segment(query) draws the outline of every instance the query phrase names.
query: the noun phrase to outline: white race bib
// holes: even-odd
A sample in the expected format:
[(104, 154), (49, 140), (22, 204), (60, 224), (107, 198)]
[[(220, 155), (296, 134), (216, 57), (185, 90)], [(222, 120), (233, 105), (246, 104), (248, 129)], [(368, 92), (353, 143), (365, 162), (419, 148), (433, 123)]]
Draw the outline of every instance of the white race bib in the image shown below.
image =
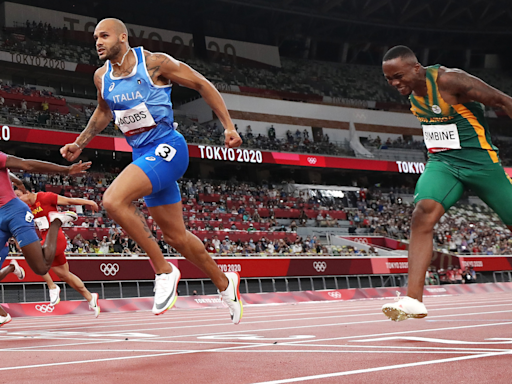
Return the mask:
[(114, 110), (115, 118), (115, 123), (125, 135), (129, 136), (146, 131), (156, 126), (155, 122), (144, 102), (135, 107), (127, 110)]
[(155, 153), (156, 155), (162, 158), (166, 161), (170, 162), (173, 158), (177, 152), (177, 150), (173, 147), (167, 144), (161, 144), (156, 148)]
[(47, 218), (48, 217), (42, 217), (34, 219), (34, 221), (40, 231), (49, 229), (49, 222)]
[(426, 145), (427, 149), (461, 149), (459, 136), (458, 131), (456, 124), (446, 124), (444, 125), (422, 125), (425, 145)]

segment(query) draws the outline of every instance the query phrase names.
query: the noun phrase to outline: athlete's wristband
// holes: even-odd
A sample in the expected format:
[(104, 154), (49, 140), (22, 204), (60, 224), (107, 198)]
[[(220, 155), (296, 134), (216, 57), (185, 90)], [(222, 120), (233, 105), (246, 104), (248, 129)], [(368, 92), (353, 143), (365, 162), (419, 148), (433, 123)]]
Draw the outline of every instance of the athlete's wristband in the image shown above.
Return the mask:
[(81, 150), (82, 149), (79, 144), (78, 145), (75, 141), (74, 143), (71, 143), (77, 146), (79, 150), (80, 149)]

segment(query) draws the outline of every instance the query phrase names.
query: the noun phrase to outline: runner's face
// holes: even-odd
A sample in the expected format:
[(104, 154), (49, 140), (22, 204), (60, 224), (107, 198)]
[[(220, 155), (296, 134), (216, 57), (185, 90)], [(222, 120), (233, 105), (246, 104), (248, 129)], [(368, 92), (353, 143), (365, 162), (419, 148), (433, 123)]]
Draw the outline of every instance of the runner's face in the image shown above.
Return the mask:
[(103, 24), (99, 24), (96, 28), (93, 36), (96, 41), (96, 47), (99, 59), (104, 61), (109, 60), (116, 59), (119, 55), (121, 50), (122, 44), (120, 37), (110, 28), (104, 27)]
[(21, 200), (28, 205), (30, 205), (29, 196), (30, 195), (26, 194), (20, 193), (22, 192), (18, 190), (14, 192), (16, 193), (16, 194), (20, 199)]
[(396, 58), (394, 59), (383, 62), (382, 67), (384, 75), (389, 84), (397, 89), (402, 95), (407, 96), (413, 92), (420, 66), (418, 62), (414, 63), (406, 60), (405, 61), (400, 58)]

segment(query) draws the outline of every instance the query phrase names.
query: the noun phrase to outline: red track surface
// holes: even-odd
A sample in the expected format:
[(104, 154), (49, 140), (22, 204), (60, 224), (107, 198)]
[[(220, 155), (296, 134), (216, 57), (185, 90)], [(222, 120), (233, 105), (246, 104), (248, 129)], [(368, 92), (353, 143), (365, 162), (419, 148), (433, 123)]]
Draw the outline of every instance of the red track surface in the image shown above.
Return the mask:
[(148, 312), (103, 314), (98, 318), (72, 315), (49, 318), (17, 318), (0, 329), (0, 383), (223, 383), (289, 383), (296, 382), (329, 383), (510, 383), (512, 372), (512, 293), (501, 293), (425, 298), (430, 315), (425, 319), (395, 323), (386, 319), (380, 311), (383, 300), (371, 300), (272, 306), (249, 306), (245, 308), (243, 321), (238, 327), (231, 324), (226, 310), (216, 309), (194, 310), (173, 310), (157, 317)]

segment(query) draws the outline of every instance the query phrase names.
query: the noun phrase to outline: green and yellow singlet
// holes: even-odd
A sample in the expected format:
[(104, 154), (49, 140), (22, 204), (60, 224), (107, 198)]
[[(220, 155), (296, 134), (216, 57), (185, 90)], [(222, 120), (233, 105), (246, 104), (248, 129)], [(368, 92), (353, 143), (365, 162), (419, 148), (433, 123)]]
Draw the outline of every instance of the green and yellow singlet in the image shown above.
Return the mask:
[(443, 100), (437, 86), (437, 78), (440, 65), (426, 67), (426, 81), (428, 92), (425, 97), (410, 95), (411, 111), (419, 120), (422, 124), (425, 143), (429, 151), (429, 159), (447, 162), (460, 166), (486, 165), (490, 163), (499, 163), (498, 150), (492, 143), (488, 126), (484, 113), (484, 106), (478, 102), (474, 102), (452, 105)]

